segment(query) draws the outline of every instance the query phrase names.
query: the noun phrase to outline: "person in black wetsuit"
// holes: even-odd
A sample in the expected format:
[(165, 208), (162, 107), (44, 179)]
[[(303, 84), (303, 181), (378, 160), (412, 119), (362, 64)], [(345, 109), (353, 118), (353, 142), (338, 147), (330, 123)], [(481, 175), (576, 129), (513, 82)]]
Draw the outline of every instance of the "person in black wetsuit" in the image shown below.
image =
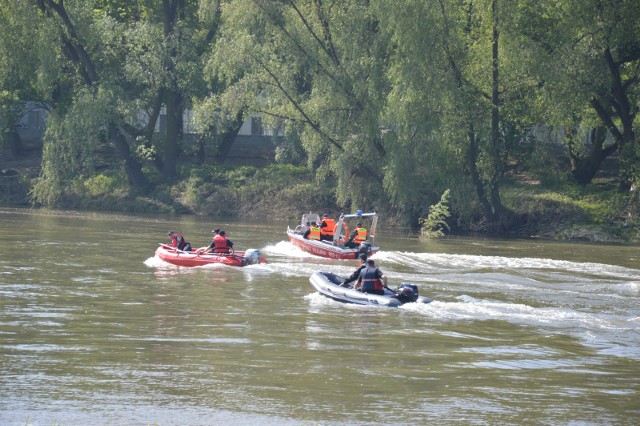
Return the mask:
[(357, 269), (346, 279), (340, 284), (343, 287), (350, 287), (350, 283), (356, 281), (360, 275), (360, 272), (366, 267), (367, 255), (363, 253), (361, 253), (358, 257), (359, 265)]
[(361, 270), (359, 277), (354, 287), (355, 289), (364, 293), (383, 295), (385, 287), (387, 287), (387, 278), (375, 265), (374, 260), (368, 259), (365, 268)]

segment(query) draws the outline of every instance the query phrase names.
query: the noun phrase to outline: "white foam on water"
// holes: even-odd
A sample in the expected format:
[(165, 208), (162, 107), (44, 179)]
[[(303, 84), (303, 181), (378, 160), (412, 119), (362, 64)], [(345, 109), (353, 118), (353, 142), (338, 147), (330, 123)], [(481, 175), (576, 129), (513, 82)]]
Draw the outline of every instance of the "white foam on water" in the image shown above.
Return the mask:
[(517, 270), (521, 269), (540, 270), (554, 270), (567, 273), (576, 272), (584, 274), (600, 274), (605, 273), (611, 277), (624, 278), (640, 277), (640, 270), (613, 265), (585, 262), (575, 262), (542, 258), (514, 258), (495, 256), (463, 255), (439, 253), (421, 253), (390, 251), (380, 251), (373, 256), (374, 259), (415, 268), (423, 272), (436, 271), (465, 271), (483, 269), (500, 269)]
[(155, 256), (149, 258), (144, 261), (144, 264), (149, 267), (165, 267), (172, 264), (168, 263)]
[(287, 256), (297, 258), (315, 258), (318, 256), (315, 256), (302, 250), (289, 242), (285, 241), (281, 241), (273, 245), (268, 245), (261, 250), (261, 253), (282, 256)]

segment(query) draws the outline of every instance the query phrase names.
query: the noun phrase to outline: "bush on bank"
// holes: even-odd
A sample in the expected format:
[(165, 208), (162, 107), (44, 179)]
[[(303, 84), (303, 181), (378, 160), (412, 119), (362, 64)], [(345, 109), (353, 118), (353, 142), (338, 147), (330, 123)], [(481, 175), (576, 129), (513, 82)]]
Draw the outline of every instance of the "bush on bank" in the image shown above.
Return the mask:
[[(302, 211), (340, 211), (333, 198), (315, 185), (313, 176), (306, 168), (289, 165), (276, 164), (261, 167), (216, 165), (184, 166), (180, 171), (180, 178), (172, 184), (159, 183), (148, 194), (140, 195), (131, 192), (124, 173), (118, 170), (106, 170), (99, 174), (86, 179), (76, 178), (69, 187), (64, 189), (54, 207), (64, 209), (112, 211), (144, 213), (172, 213), (206, 215), (223, 217), (266, 218), (276, 216), (280, 219), (298, 219)], [(0, 192), (0, 203), (6, 205), (27, 205), (29, 186), (25, 185), (21, 201), (17, 202), (4, 191)], [(161, 182), (160, 176), (152, 176), (156, 181)], [(154, 174), (148, 170), (149, 176)]]
[[(314, 177), (305, 167), (277, 164), (262, 167), (215, 165), (187, 166), (180, 169), (180, 178), (172, 184), (158, 184), (150, 193), (142, 195), (131, 193), (123, 172), (110, 169), (86, 179), (76, 178), (54, 207), (66, 209), (150, 213), (171, 213), (205, 215), (225, 217), (297, 220), (303, 211), (340, 213), (350, 209), (338, 205), (334, 196), (316, 184)], [(581, 186), (566, 182), (552, 181), (533, 184), (507, 179), (501, 191), (505, 207), (518, 219), (507, 233), (518, 236), (536, 236), (545, 238), (598, 241), (640, 241), (640, 199), (637, 193), (625, 195), (618, 192), (615, 182), (602, 179), (589, 186)], [(37, 176), (31, 171), (0, 180), (0, 204), (7, 206), (30, 206), (29, 193), (31, 182)], [(458, 234), (481, 229), (480, 224), (449, 220), (450, 232)], [(378, 209), (386, 223), (402, 224), (401, 215), (383, 207)], [(481, 217), (480, 212), (473, 212), (474, 205), (470, 203), (464, 217)]]

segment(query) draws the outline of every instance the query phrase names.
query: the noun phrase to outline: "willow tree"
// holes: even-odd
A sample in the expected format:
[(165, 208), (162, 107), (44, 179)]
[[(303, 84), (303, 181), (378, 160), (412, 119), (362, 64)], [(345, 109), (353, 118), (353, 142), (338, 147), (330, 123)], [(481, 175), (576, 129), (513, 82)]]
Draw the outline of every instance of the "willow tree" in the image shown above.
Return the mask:
[(437, 201), (447, 188), (451, 188), (454, 200), (468, 200), (469, 182), (467, 177), (461, 173), (460, 146), (453, 143), (445, 127), (448, 115), (454, 113), (448, 108), (456, 88), (445, 72), (449, 65), (447, 59), (443, 54), (442, 46), (444, 41), (440, 16), (435, 11), (433, 2), (415, 1), (404, 2), (401, 8), (394, 1), (375, 1), (373, 7), (380, 20), (380, 29), (389, 40), (390, 55), (385, 72), (389, 87), (380, 121), (384, 123), (383, 138), (387, 152), (385, 167), (384, 187), (394, 208), (409, 222), (417, 223), (417, 219), (425, 213), (428, 206)]
[(237, 0), (222, 4), (222, 33), (211, 62), (215, 75), (230, 85), (225, 97), (230, 108), (235, 103), (244, 103), (250, 113), (260, 115), (267, 126), (280, 126), (299, 135), (308, 157), (308, 162), (325, 191), (336, 192), (339, 203), (365, 208), (376, 208), (387, 203), (382, 187), (385, 159), (388, 153), (383, 140), (380, 117), (388, 87), (384, 78), (389, 49), (388, 42), (380, 31), (377, 17), (371, 13), (369, 1), (359, 0), (326, 3), (321, 0), (291, 1)]
[[(143, 168), (147, 163), (155, 165), (164, 181), (172, 181), (176, 176), (183, 125), (183, 113), (193, 98), (205, 96), (207, 88), (202, 77), (201, 55), (215, 36), (215, 22), (209, 17), (201, 18), (198, 2), (179, 0), (151, 0), (143, 2), (130, 2), (119, 0), (32, 0), (31, 17), (50, 30), (46, 46), (61, 58), (61, 65), (57, 71), (58, 80), (68, 82), (64, 87), (65, 100), (54, 104), (45, 139), (42, 176), (34, 189), (34, 195), (38, 201), (49, 204), (62, 196), (70, 181), (89, 177), (96, 173), (96, 166), (113, 161), (102, 154), (113, 149), (132, 189), (139, 192), (150, 188), (149, 178)], [(154, 127), (162, 108), (167, 116), (166, 132), (161, 139), (154, 134)]]
[[(526, 48), (533, 58), (540, 58), (531, 67), (540, 82), (544, 107), (541, 121), (567, 127), (567, 151), (572, 161), (572, 173), (578, 183), (588, 184), (602, 165), (603, 160), (616, 151), (619, 155), (621, 163), (620, 189), (628, 190), (632, 183), (640, 181), (640, 148), (637, 135), (637, 115), (640, 108), (640, 3), (633, 0), (619, 0), (604, 2), (597, 0), (530, 1), (524, 0), (519, 3), (522, 11), (518, 25), (518, 33), (527, 41)], [(589, 140), (579, 137), (578, 129), (591, 132), (592, 136)], [(605, 141), (605, 128), (609, 135), (609, 141)]]
[(51, 31), (47, 47), (56, 52), (64, 61), (57, 74), (59, 81), (68, 81), (64, 88), (66, 95), (62, 101), (55, 103), (47, 124), (44, 143), (42, 174), (34, 189), (35, 199), (44, 204), (53, 204), (61, 197), (74, 179), (91, 176), (101, 160), (97, 148), (102, 143), (112, 144), (118, 154), (130, 183), (134, 188), (143, 189), (149, 184), (142, 171), (142, 164), (135, 156), (131, 148), (133, 142), (127, 134), (126, 127), (134, 122), (136, 108), (131, 101), (131, 92), (121, 84), (124, 73), (121, 66), (123, 58), (121, 40), (126, 38), (128, 32), (126, 26), (99, 10), (99, 3), (68, 1), (41, 0), (34, 2), (40, 13), (33, 12), (32, 19), (39, 19)]
[(509, 214), (503, 206), (500, 194), (501, 177), (515, 136), (511, 129), (518, 127), (519, 118), (517, 112), (530, 85), (530, 81), (520, 79), (516, 70), (520, 63), (517, 57), (517, 46), (510, 45), (506, 22), (515, 11), (506, 2), (495, 0), (436, 0), (406, 2), (401, 9), (392, 2), (379, 1), (382, 26), (391, 32), (395, 47), (390, 76), (393, 88), (386, 111), (392, 134), (397, 143), (417, 154), (400, 156), (394, 164), (393, 186), (406, 205), (412, 202), (411, 194), (403, 194), (402, 190), (414, 178), (419, 182), (417, 194), (432, 190), (431, 200), (450, 187), (455, 204), (457, 198), (459, 212), (472, 206), (469, 199), (475, 199), (489, 227), (496, 230), (508, 225)]
[(51, 66), (56, 63), (55, 55), (46, 48), (47, 33), (45, 28), (31, 25), (29, 18), (33, 11), (33, 7), (24, 2), (15, 2), (11, 4), (3, 2), (0, 6), (0, 37), (0, 110), (0, 148), (8, 145), (8, 151), (16, 155), (22, 154), (23, 146), (21, 139), (15, 128), (15, 123), (21, 119), (26, 111), (27, 101), (36, 102), (39, 108), (48, 106), (54, 94), (54, 89), (51, 85)]

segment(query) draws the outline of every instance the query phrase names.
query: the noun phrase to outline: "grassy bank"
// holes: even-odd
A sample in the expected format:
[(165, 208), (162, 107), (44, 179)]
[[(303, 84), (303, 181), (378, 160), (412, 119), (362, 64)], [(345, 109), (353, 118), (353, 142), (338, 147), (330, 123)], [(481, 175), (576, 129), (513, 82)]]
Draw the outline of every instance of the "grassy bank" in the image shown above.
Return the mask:
[[(266, 218), (276, 216), (281, 219), (297, 220), (302, 211), (331, 212), (336, 214), (345, 210), (344, 206), (338, 206), (334, 198), (316, 186), (313, 175), (305, 168), (288, 165), (272, 165), (260, 168), (244, 166), (206, 165), (196, 167), (190, 166), (181, 170), (181, 178), (175, 183), (157, 185), (150, 193), (143, 195), (131, 194), (122, 173), (108, 170), (89, 179), (74, 181), (57, 204), (56, 208), (99, 211), (172, 213), (244, 218)], [(637, 195), (630, 196), (619, 193), (615, 180), (597, 179), (590, 185), (583, 187), (564, 181), (543, 181), (533, 178), (510, 177), (503, 184), (501, 193), (505, 207), (511, 211), (515, 219), (507, 234), (557, 239), (599, 241), (640, 241), (640, 203)], [(22, 164), (16, 163), (8, 174), (0, 177), (0, 204), (7, 206), (31, 206), (29, 192), (31, 182), (38, 176), (39, 168), (32, 162)], [(480, 224), (451, 224), (451, 232), (460, 233), (480, 229)], [(401, 220), (390, 211), (384, 211), (385, 222), (397, 222)]]
[(605, 179), (595, 179), (592, 185), (582, 186), (566, 182), (562, 186), (555, 184), (534, 184), (511, 181), (504, 186), (502, 192), (505, 205), (517, 215), (523, 218), (524, 222), (511, 231), (546, 238), (570, 240), (607, 241), (640, 241), (640, 204), (636, 195), (631, 197), (618, 192), (616, 182)]

